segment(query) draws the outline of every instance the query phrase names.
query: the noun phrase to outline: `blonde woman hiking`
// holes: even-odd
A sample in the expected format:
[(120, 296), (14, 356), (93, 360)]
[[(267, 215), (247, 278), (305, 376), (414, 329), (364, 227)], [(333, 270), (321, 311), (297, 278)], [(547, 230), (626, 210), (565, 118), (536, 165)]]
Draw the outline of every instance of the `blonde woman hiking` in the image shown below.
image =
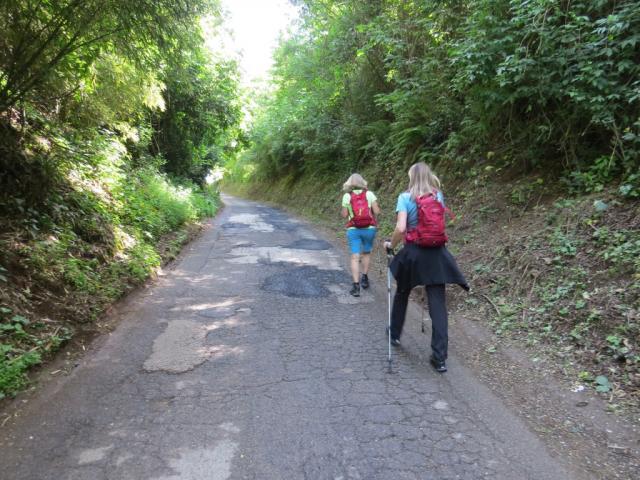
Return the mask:
[[(343, 185), (344, 194), (342, 200), (342, 207), (341, 214), (343, 218), (347, 218), (347, 239), (351, 254), (351, 261), (350, 261), (353, 284), (349, 293), (355, 297), (360, 296), (360, 288), (367, 289), (369, 285), (368, 273), (370, 262), (370, 255), (377, 230), (377, 217), (380, 211), (375, 194), (367, 189), (367, 183), (361, 175), (353, 173)], [(360, 263), (362, 263), (362, 271), (360, 271)]]
[(457, 265), (455, 260), (446, 248), (445, 219), (446, 209), (439, 179), (424, 162), (413, 164), (409, 170), (409, 189), (399, 195), (396, 208), (397, 222), (390, 241), (385, 242), (385, 248), (393, 250), (400, 242), (405, 243), (403, 247), (394, 257), (390, 265), (391, 271), (397, 282), (391, 317), (390, 338), (392, 344), (398, 347), (405, 319), (409, 296), (412, 289), (417, 286), (425, 286), (429, 312), (432, 322), (431, 354), (430, 363), (440, 373), (445, 372), (448, 349), (448, 315), (446, 305), (445, 284), (458, 284), (467, 291), (469, 288), (467, 282)]

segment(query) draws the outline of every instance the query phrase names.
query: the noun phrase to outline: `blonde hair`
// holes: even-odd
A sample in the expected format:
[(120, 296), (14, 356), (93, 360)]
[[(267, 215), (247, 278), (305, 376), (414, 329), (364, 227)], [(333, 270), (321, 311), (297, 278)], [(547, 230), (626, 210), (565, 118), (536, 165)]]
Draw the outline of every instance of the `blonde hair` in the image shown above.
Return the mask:
[(367, 183), (361, 175), (357, 173), (353, 173), (347, 180), (343, 185), (343, 191), (350, 192), (355, 189), (367, 189)]
[(434, 193), (441, 188), (441, 183), (438, 177), (433, 172), (427, 164), (422, 161), (411, 166), (408, 173), (409, 175), (409, 185), (408, 190), (412, 199), (414, 200), (419, 197), (430, 193)]

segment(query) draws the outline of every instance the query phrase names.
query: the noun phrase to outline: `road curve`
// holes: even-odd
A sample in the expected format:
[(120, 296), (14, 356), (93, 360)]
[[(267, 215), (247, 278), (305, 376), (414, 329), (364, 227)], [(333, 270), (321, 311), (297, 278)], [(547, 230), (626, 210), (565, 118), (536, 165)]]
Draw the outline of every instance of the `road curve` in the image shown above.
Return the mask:
[(572, 478), (533, 434), (453, 358), (447, 375), (436, 374), (415, 351), (427, 349), (427, 337), (407, 341), (395, 354), (393, 373), (388, 373), (385, 328), (387, 322), (386, 287), (378, 284), (357, 300), (347, 295), (350, 279), (345, 270), (346, 256), (307, 224), (273, 208), (225, 196), (226, 208), (152, 287), (133, 295), (119, 310), (122, 317), (116, 330), (92, 349), (70, 375), (45, 388), (0, 430), (0, 477), (4, 480), (65, 479), (69, 480), (354, 479), (448, 479), (563, 480)]

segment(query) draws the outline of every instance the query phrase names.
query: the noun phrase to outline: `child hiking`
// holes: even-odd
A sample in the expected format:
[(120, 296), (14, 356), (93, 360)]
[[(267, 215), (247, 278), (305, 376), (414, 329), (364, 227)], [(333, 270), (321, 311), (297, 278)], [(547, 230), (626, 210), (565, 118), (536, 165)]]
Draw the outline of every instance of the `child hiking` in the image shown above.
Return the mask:
[[(343, 218), (347, 218), (347, 239), (351, 254), (351, 261), (350, 261), (353, 284), (349, 293), (355, 297), (359, 297), (361, 288), (365, 289), (369, 287), (368, 273), (370, 262), (370, 255), (377, 230), (377, 217), (380, 211), (375, 194), (367, 189), (367, 183), (361, 175), (353, 173), (343, 185), (344, 194), (342, 200), (342, 207), (341, 214)], [(360, 260), (362, 264), (362, 270), (360, 273)]]
[(412, 289), (417, 286), (425, 286), (429, 312), (432, 322), (431, 354), (430, 363), (440, 373), (445, 372), (448, 347), (448, 318), (445, 291), (445, 284), (458, 284), (467, 291), (469, 288), (467, 282), (457, 265), (455, 260), (446, 248), (445, 219), (446, 209), (438, 178), (425, 163), (421, 162), (413, 165), (409, 170), (409, 189), (399, 195), (396, 208), (397, 222), (390, 241), (385, 242), (385, 248), (393, 249), (401, 242), (405, 243), (403, 247), (394, 257), (389, 267), (397, 283), (391, 316), (390, 339), (392, 344), (398, 346), (405, 319), (409, 296)]

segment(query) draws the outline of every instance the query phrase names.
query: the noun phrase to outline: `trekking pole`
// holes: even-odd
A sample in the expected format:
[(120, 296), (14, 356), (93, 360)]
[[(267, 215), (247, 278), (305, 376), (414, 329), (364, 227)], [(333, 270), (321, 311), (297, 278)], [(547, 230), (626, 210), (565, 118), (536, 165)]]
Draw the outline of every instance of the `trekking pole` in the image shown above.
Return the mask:
[(391, 343), (391, 274), (390, 265), (393, 254), (391, 249), (387, 249), (387, 281), (388, 303), (388, 325), (387, 329), (388, 335), (388, 368), (390, 374), (392, 370)]
[(425, 333), (424, 324), (425, 311), (426, 303), (426, 288), (425, 286), (425, 291), (423, 291), (423, 296), (421, 308), (422, 312), (421, 313), (421, 331), (423, 335)]

